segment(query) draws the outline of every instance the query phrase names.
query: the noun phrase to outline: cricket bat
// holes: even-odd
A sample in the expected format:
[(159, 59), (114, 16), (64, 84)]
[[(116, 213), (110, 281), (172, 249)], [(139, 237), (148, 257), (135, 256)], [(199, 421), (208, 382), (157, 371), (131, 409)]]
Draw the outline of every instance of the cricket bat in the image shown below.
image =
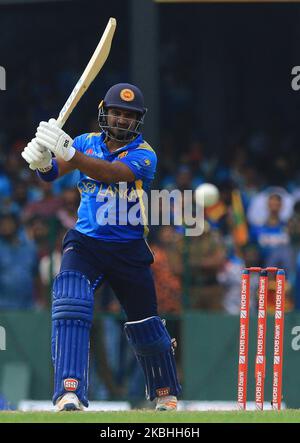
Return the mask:
[(62, 128), (73, 110), (79, 101), (103, 66), (109, 54), (116, 26), (116, 18), (110, 18), (101, 39), (92, 56), (83, 73), (74, 88), (66, 102), (61, 110), (57, 119), (58, 126)]

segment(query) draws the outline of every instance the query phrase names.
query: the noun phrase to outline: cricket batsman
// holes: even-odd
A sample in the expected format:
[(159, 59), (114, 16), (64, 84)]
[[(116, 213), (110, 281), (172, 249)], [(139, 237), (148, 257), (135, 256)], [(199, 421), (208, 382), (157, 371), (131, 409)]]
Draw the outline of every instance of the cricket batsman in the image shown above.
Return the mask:
[[(113, 289), (127, 317), (124, 329), (127, 338), (144, 373), (147, 399), (156, 401), (156, 411), (175, 410), (177, 406), (177, 397), (181, 390), (177, 377), (173, 343), (162, 320), (158, 315), (155, 287), (150, 267), (154, 259), (146, 241), (148, 231), (143, 194), (148, 191), (155, 174), (157, 160), (155, 152), (143, 139), (141, 131), (146, 111), (143, 95), (136, 86), (124, 82), (110, 87), (99, 107), (99, 117), (100, 133), (88, 133), (72, 138), (59, 127), (55, 119), (40, 123), (37, 129), (36, 136), (24, 149), (22, 156), (43, 181), (50, 182), (76, 169), (80, 171), (79, 189), (81, 196), (77, 222), (74, 228), (68, 231), (63, 241), (63, 253), (60, 271), (53, 283), (52, 320), (52, 359), (54, 367), (54, 390), (53, 401), (58, 411), (81, 410), (88, 405), (88, 372), (90, 331), (93, 317), (94, 291), (105, 279)], [(138, 223), (132, 221), (132, 209), (144, 222)]]

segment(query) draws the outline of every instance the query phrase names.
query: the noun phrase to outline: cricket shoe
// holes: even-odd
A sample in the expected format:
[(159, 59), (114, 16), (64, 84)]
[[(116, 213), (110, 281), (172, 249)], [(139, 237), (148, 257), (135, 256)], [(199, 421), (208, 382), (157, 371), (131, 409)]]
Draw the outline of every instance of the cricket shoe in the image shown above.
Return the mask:
[(76, 394), (71, 393), (67, 393), (64, 395), (57, 401), (56, 406), (56, 411), (60, 412), (63, 411), (83, 411), (84, 409), (83, 405), (82, 404), (78, 398)]
[(154, 408), (158, 411), (173, 411), (177, 410), (177, 397), (175, 396), (170, 396), (172, 395), (168, 396), (165, 396), (156, 398), (156, 408)]

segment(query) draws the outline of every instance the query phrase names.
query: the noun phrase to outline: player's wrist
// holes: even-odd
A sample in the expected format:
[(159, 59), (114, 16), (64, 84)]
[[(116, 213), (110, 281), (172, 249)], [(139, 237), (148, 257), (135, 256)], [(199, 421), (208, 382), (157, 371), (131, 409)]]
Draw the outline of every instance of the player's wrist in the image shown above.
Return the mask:
[(42, 166), (44, 167), (40, 167), (36, 168), (42, 173), (45, 173), (50, 171), (53, 167), (52, 158), (47, 166), (47, 164), (45, 165)]
[(73, 166), (77, 168), (78, 164), (78, 160), (79, 160), (78, 158), (80, 154), (79, 153), (72, 145), (72, 149), (74, 149), (74, 151), (72, 151), (73, 156), (70, 156), (69, 160), (65, 160), (68, 161), (73, 165)]
[(49, 182), (53, 181), (57, 178), (59, 174), (58, 165), (56, 159), (52, 159), (51, 162), (51, 166), (49, 170), (48, 167), (44, 168), (38, 168), (36, 172), (39, 177), (40, 178), (44, 181)]
[(76, 149), (72, 146), (69, 147), (71, 148), (68, 148), (64, 154), (64, 158), (62, 158), (66, 161), (71, 161), (74, 157), (76, 153)]

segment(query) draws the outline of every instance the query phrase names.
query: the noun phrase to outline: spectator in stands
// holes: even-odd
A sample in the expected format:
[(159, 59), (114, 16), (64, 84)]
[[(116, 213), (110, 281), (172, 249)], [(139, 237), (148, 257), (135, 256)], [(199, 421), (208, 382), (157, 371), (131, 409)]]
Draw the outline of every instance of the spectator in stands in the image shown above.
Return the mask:
[(28, 309), (39, 306), (45, 306), (45, 300), (40, 297), (38, 271), (38, 264), (36, 248), (33, 242), (28, 240), (20, 234), (18, 218), (14, 215), (10, 214), (6, 214), (0, 216), (0, 309)]
[(226, 256), (226, 250), (223, 240), (219, 231), (211, 229), (206, 221), (203, 235), (185, 239), (189, 242), (188, 259), (188, 263), (190, 280), (189, 289), (190, 307), (195, 309), (214, 310), (223, 310), (223, 291), (218, 282), (218, 274), (225, 264)]
[(253, 239), (258, 245), (260, 252), (262, 264), (265, 267), (270, 266), (281, 267), (291, 272), (293, 268), (292, 253), (290, 238), (288, 230), (287, 223), (281, 220), (280, 215), (282, 208), (282, 197), (278, 194), (271, 194), (267, 201), (267, 207), (268, 215), (265, 223), (259, 226), (252, 226), (251, 230)]
[(218, 185), (218, 189), (220, 190), (220, 194), (219, 201), (215, 205), (205, 208), (205, 216), (207, 220), (211, 227), (219, 231), (222, 238), (226, 239), (226, 242), (231, 243), (232, 241), (232, 193), (235, 188), (234, 182), (230, 179), (226, 179), (221, 181)]
[(73, 228), (77, 220), (77, 211), (79, 204), (80, 200), (79, 195), (77, 188), (68, 188), (63, 191), (62, 198), (62, 206), (57, 212), (57, 217), (60, 222), (65, 229), (69, 229)]
[(57, 218), (53, 217), (49, 219), (37, 215), (29, 218), (25, 224), (25, 233), (27, 238), (35, 243), (36, 247), (39, 264), (38, 265), (41, 286), (40, 290), (45, 298), (50, 301), (51, 289), (52, 282), (55, 276), (58, 273), (61, 261), (61, 245), (62, 239), (66, 232), (66, 229), (64, 229)]
[(3, 169), (1, 169), (0, 172), (0, 199), (2, 204), (3, 199), (6, 198), (10, 197), (11, 193), (11, 184), (9, 179), (7, 175)]
[(217, 275), (217, 279), (220, 285), (222, 285), (223, 291), (223, 307), (226, 312), (230, 314), (239, 314), (240, 310), (240, 298), (241, 276), (241, 270), (245, 267), (245, 263), (243, 259), (234, 252), (230, 254), (229, 253), (222, 268)]
[(22, 157), (20, 160), (20, 155), (19, 153), (15, 151), (10, 151), (6, 158), (5, 167), (5, 172), (11, 183), (15, 180), (17, 179), (21, 179), (22, 177), (22, 172), (23, 168)]
[(192, 189), (193, 187), (193, 175), (191, 170), (189, 166), (185, 164), (181, 163), (179, 163), (179, 167), (177, 169), (176, 173), (173, 175), (168, 176), (164, 179), (163, 177), (162, 183), (162, 187), (170, 190), (174, 189), (178, 189), (182, 192), (185, 190)]
[(41, 182), (40, 186), (43, 191), (42, 199), (28, 203), (24, 209), (23, 213), (23, 217), (25, 221), (29, 218), (34, 215), (38, 215), (44, 217), (54, 217), (59, 209), (63, 206), (63, 202), (62, 198), (54, 195), (52, 188), (52, 184), (47, 182)]
[(16, 180), (13, 182), (12, 191), (12, 195), (11, 199), (17, 206), (18, 213), (21, 214), (28, 201), (28, 192), (27, 185), (24, 181), (20, 180)]
[[(34, 242), (37, 248), (38, 255), (39, 259), (48, 254), (49, 254), (51, 248), (50, 227), (50, 223), (55, 223), (56, 221), (55, 219), (47, 220), (47, 218), (39, 215), (34, 215), (26, 220), (25, 227), (26, 236), (30, 241)], [(56, 229), (52, 235), (55, 239), (57, 235)], [(58, 242), (55, 240), (56, 244)]]
[[(248, 243), (245, 247), (241, 247), (233, 244), (233, 245), (229, 250), (223, 267), (218, 274), (217, 278), (219, 283), (223, 288), (223, 304), (225, 312), (232, 314), (239, 315), (240, 311), (241, 283), (241, 270), (246, 267), (258, 266), (260, 257), (257, 246), (254, 244)], [(251, 277), (250, 294), (250, 309), (253, 313), (257, 312), (257, 300), (258, 278), (258, 274), (253, 274)]]
[(247, 212), (247, 216), (248, 222), (252, 225), (261, 225), (265, 224), (269, 216), (269, 198), (274, 195), (278, 195), (280, 198), (280, 208), (278, 212), (279, 220), (286, 223), (291, 217), (293, 213), (294, 197), (282, 187), (278, 187), (270, 186), (263, 191), (258, 193), (252, 197)]
[(288, 231), (290, 236), (292, 249), (293, 249), (293, 264), (295, 264), (295, 270), (293, 282), (293, 292), (295, 305), (295, 309), (300, 310), (300, 200), (297, 200), (294, 205), (294, 212), (288, 223)]
[(294, 205), (294, 210), (293, 214), (288, 223), (288, 229), (291, 241), (292, 246), (295, 251), (299, 251), (300, 249), (300, 200), (297, 200)]
[(159, 230), (157, 243), (152, 245), (151, 246), (155, 259), (152, 268), (154, 276), (158, 302), (158, 313), (177, 313), (181, 312), (181, 303), (182, 287), (181, 283), (182, 273), (182, 238), (180, 234), (178, 234), (172, 226), (162, 226)]

